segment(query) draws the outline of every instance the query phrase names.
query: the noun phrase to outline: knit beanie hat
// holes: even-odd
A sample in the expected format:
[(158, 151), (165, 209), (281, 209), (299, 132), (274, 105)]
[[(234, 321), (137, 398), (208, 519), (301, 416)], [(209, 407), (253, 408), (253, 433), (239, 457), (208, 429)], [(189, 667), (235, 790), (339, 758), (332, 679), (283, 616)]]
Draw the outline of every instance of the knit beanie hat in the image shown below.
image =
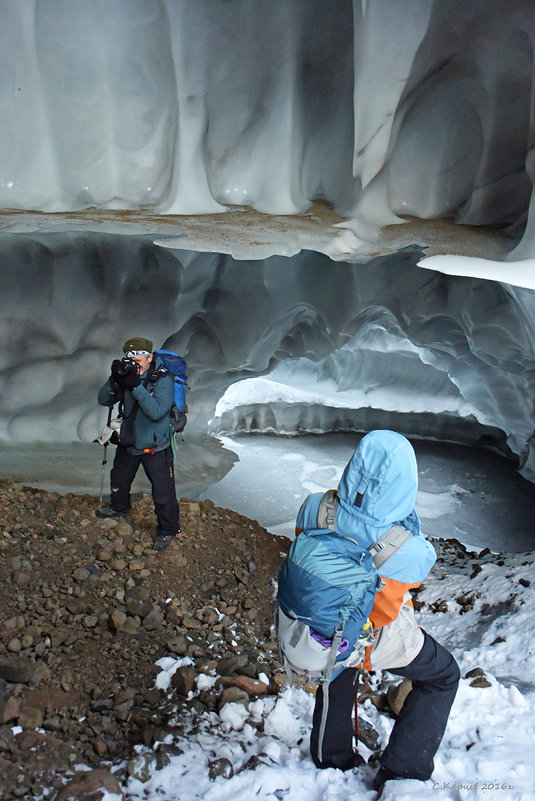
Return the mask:
[(123, 352), (127, 353), (126, 352), (134, 350), (143, 350), (149, 353), (153, 353), (153, 343), (149, 339), (142, 337), (133, 337), (126, 340), (123, 346)]

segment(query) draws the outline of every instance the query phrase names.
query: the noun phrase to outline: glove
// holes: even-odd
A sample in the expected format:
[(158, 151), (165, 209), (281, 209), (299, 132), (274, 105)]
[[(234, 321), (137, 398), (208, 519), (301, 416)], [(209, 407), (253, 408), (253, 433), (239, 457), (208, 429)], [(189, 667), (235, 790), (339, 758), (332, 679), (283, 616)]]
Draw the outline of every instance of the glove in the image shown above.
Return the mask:
[(140, 384), (140, 379), (138, 373), (134, 371), (124, 376), (118, 375), (117, 380), (120, 386), (124, 387), (126, 389), (131, 391)]

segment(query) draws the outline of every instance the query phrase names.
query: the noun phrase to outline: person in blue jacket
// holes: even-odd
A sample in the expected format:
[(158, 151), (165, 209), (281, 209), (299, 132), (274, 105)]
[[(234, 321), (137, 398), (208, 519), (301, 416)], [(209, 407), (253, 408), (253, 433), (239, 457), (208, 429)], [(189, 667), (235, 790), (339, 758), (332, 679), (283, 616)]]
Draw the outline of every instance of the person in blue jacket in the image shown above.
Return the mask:
[(122, 516), (130, 507), (130, 488), (141, 463), (152, 487), (152, 494), (157, 521), (157, 535), (154, 548), (160, 552), (167, 547), (179, 531), (179, 510), (176, 494), (169, 414), (174, 401), (174, 391), (173, 378), (164, 367), (160, 359), (153, 356), (153, 342), (143, 337), (132, 337), (124, 343), (123, 350), (126, 358), (131, 360), (132, 364), (115, 359), (112, 364), (111, 375), (98, 393), (99, 405), (109, 406), (122, 399), (124, 420), (129, 420), (131, 428), (131, 442), (118, 444), (110, 477), (111, 489), (110, 504), (102, 507), (95, 513), (102, 518)]
[[(362, 548), (369, 548), (396, 523), (411, 533), (409, 537), (378, 569), (382, 582), (369, 617), (375, 633), (375, 643), (367, 648), (363, 666), (366, 670), (385, 670), (412, 680), (412, 688), (397, 718), (387, 745), (380, 758), (380, 766), (373, 783), (374, 789), (380, 789), (387, 780), (407, 778), (426, 780), (430, 778), (434, 767), (434, 757), (443, 736), (460, 677), (457, 663), (450, 653), (416, 624), (410, 591), (420, 586), (436, 560), (434, 548), (423, 536), (414, 506), (418, 479), (416, 459), (412, 445), (399, 433), (387, 430), (374, 430), (364, 436), (344, 470), (336, 492), (336, 503), (330, 512), (328, 526), (342, 536), (353, 538)], [(311, 755), (317, 767), (348, 770), (363, 761), (353, 750), (353, 733), (352, 714), (357, 693), (357, 671), (350, 667), (342, 670), (329, 686), (329, 700), (326, 724), (322, 735), (321, 762), (318, 753), (319, 733), (323, 707), (323, 692), (321, 686), (317, 690), (311, 737)], [(297, 516), (296, 532), (325, 527), (318, 522), (324, 493), (314, 493), (306, 498)]]

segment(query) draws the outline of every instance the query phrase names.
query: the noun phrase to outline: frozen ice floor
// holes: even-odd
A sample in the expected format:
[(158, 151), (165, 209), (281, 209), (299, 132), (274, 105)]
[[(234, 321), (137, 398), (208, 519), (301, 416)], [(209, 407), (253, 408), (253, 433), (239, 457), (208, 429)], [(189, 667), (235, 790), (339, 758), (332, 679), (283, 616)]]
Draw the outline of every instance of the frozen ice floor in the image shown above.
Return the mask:
[[(236, 510), (255, 519), (275, 533), (291, 536), (297, 510), (308, 493), (336, 487), (342, 471), (360, 438), (355, 434), (305, 435), (298, 437), (255, 435), (217, 439), (213, 437), (191, 438), (187, 435), (179, 444), (175, 463), (178, 495), (193, 498), (211, 498), (217, 505)], [(473, 548), (522, 552), (535, 548), (535, 487), (520, 477), (513, 464), (492, 453), (444, 443), (413, 441), (419, 464), (419, 489), (416, 507), (426, 534), (436, 537), (455, 537)], [(103, 449), (93, 444), (72, 443), (67, 445), (47, 446), (16, 445), (0, 447), (0, 476), (45, 489), (99, 495), (102, 471)], [(109, 447), (104, 479), (104, 494), (108, 490), (114, 448)], [(148, 483), (140, 469), (134, 485), (134, 491), (148, 491)]]
[[(488, 547), (495, 551), (504, 550), (518, 552), (532, 550), (535, 546), (535, 487), (518, 474), (514, 464), (492, 453), (451, 444), (413, 440), (419, 467), (419, 488), (416, 505), (425, 534), (435, 537), (456, 537), (466, 545), (478, 550)], [(256, 518), (273, 532), (292, 536), (296, 512), (308, 493), (336, 487), (342, 471), (361, 437), (355, 434), (302, 435), (294, 438), (254, 435), (221, 439), (224, 445), (237, 453), (240, 460), (226, 476), (203, 493), (217, 504), (238, 510)]]

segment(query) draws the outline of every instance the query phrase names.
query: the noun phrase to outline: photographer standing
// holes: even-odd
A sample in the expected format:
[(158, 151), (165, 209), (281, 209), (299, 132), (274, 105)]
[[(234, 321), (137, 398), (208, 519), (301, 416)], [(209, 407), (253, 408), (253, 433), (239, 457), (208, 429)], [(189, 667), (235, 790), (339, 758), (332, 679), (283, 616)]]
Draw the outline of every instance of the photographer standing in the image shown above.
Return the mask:
[(165, 550), (179, 530), (179, 510), (176, 496), (169, 415), (174, 399), (173, 378), (167, 371), (158, 357), (153, 358), (153, 342), (141, 336), (127, 339), (123, 347), (125, 356), (112, 362), (111, 375), (98, 394), (99, 405), (111, 407), (118, 402), (122, 420), (113, 467), (111, 471), (111, 496), (110, 505), (101, 507), (96, 513), (98, 517), (105, 518), (121, 516), (130, 508), (130, 488), (141, 462), (152, 487), (152, 493), (157, 521), (157, 535), (154, 548), (159, 551)]

